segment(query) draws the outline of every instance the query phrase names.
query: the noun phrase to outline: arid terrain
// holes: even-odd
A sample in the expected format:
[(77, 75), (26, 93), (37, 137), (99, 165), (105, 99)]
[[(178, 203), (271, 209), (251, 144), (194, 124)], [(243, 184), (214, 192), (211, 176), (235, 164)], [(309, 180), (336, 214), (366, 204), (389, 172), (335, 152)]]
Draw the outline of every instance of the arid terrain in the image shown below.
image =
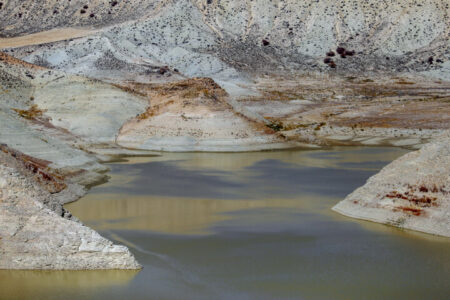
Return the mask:
[[(447, 0), (326, 1), (236, 0), (29, 1), (1, 0), (0, 5), (0, 165), (0, 268), (45, 269), (134, 268), (140, 267), (125, 247), (114, 245), (78, 221), (61, 206), (80, 197), (88, 187), (104, 180), (107, 169), (101, 162), (113, 159), (115, 155), (150, 155), (157, 151), (200, 151), (229, 152), (297, 148), (317, 148), (338, 145), (389, 145), (418, 150), (393, 163), (334, 209), (349, 216), (450, 237), (450, 152), (448, 134), (450, 127), (450, 8)], [(402, 189), (409, 186), (414, 187), (414, 197)], [(49, 253), (57, 258), (46, 261), (41, 259)], [(38, 246), (46, 240), (49, 248)], [(390, 182), (387, 175), (400, 179)], [(406, 203), (392, 204), (397, 198)], [(49, 226), (60, 234), (52, 235)]]

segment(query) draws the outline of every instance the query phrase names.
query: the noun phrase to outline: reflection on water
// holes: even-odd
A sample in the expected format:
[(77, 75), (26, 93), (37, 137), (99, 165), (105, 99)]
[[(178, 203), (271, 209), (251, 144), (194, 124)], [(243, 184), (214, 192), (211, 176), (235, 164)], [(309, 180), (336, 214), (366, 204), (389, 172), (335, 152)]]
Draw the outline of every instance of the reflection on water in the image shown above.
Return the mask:
[[(117, 194), (92, 194), (78, 204), (68, 206), (74, 215), (81, 216), (83, 221), (93, 226), (98, 230), (118, 229), (127, 230), (147, 230), (155, 232), (174, 234), (206, 234), (212, 225), (233, 218), (233, 212), (266, 208), (283, 208), (299, 210), (307, 210), (319, 205), (318, 198), (308, 197), (301, 199), (290, 199), (238, 200), (210, 199), (171, 197), (133, 196)], [(328, 202), (337, 202), (335, 199)]]
[(363, 184), (365, 179), (388, 160), (393, 159), (403, 151), (371, 148), (368, 152), (359, 150), (303, 152), (299, 151), (285, 151), (231, 154), (223, 153), (178, 153), (166, 154), (162, 157), (130, 158), (125, 162), (112, 165), (112, 171), (114, 175), (109, 183), (95, 189), (82, 200), (68, 206), (71, 212), (98, 230), (116, 229), (141, 230), (177, 234), (196, 234), (207, 233), (213, 224), (233, 218), (232, 212), (265, 208), (282, 208), (300, 211), (312, 210), (316, 213), (330, 213), (328, 208), (347, 194), (349, 189)]
[(0, 272), (0, 279), (6, 278), (0, 290), (1, 299), (15, 294), (2, 288), (19, 289), (23, 299), (33, 294), (35, 299), (288, 299), (446, 299), (449, 289), (448, 280), (450, 273), (450, 242), (446, 239), (405, 231), (383, 225), (350, 219), (334, 213), (329, 209), (390, 161), (406, 152), (391, 148), (336, 148), (328, 151), (282, 151), (251, 153), (176, 153), (148, 158), (130, 158), (123, 162), (111, 164), (111, 180), (106, 184), (93, 188), (85, 198), (66, 206), (72, 213), (110, 239), (128, 246), (145, 268), (137, 274), (119, 271), (105, 272)]
[(81, 290), (94, 296), (97, 292), (106, 290), (111, 287), (126, 287), (138, 272), (127, 270), (85, 271), (24, 271), (0, 270), (0, 299), (64, 299), (65, 296), (75, 295), (79, 295)]

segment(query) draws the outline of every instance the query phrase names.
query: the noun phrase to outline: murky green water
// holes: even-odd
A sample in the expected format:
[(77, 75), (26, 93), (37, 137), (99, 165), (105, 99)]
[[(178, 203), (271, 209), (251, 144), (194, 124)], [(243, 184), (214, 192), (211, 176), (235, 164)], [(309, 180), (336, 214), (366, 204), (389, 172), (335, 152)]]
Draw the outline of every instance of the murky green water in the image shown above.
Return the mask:
[(161, 157), (130, 159), (126, 162), (111, 164), (111, 181), (93, 189), (84, 199), (66, 206), (73, 214), (108, 238), (127, 245), (144, 267), (143, 271), (38, 272), (22, 271), (0, 271), (0, 299), (271, 299), (447, 299), (450, 292), (450, 240), (342, 217), (329, 209), (390, 161), (403, 154), (403, 150), (388, 148), (336, 148), (328, 151), (285, 151), (231, 154), (186, 153), (182, 154), (165, 154)]

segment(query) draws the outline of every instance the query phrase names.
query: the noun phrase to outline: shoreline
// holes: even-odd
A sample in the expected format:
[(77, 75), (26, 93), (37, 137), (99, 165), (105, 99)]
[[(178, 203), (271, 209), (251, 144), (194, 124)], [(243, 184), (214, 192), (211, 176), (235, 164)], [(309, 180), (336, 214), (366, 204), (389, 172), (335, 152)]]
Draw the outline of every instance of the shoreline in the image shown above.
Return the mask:
[[(47, 214), (52, 215), (52, 222), (61, 219), (70, 223), (63, 235), (69, 234), (74, 231), (70, 228), (74, 225), (83, 227), (83, 230), (90, 232), (93, 241), (87, 243), (95, 243), (97, 246), (90, 249), (80, 246), (87, 241), (79, 243), (77, 252), (81, 252), (86, 251), (90, 252), (89, 256), (89, 260), (97, 261), (98, 265), (94, 263), (90, 262), (84, 265), (78, 261), (76, 265), (67, 265), (66, 262), (58, 262), (53, 265), (48, 263), (44, 266), (39, 264), (33, 265), (37, 262), (32, 259), (27, 262), (28, 266), (5, 264), (3, 260), (4, 256), (0, 261), (0, 268), (5, 269), (38, 269), (61, 270), (102, 269), (140, 269), (140, 267), (125, 247), (121, 246), (113, 246), (112, 243), (99, 236), (95, 231), (80, 224), (77, 218), (73, 216), (63, 208), (64, 204), (77, 201), (87, 193), (87, 186), (101, 184), (105, 179), (98, 181), (99, 177), (94, 176), (89, 178), (96, 180), (82, 186), (73, 182), (77, 178), (64, 177), (58, 170), (54, 170), (45, 165), (41, 160), (33, 158), (11, 149), (3, 145), (3, 149), (0, 157), (3, 162), (7, 161), (7, 166), (13, 170), (18, 171), (17, 175), (22, 181), (38, 190), (37, 197), (42, 199), (42, 193), (52, 200), (45, 200), (47, 203), (42, 204), (38, 203), (39, 209), (33, 213), (39, 215), (43, 209)], [(366, 217), (353, 213), (349, 210), (338, 208), (343, 204), (339, 203), (332, 209), (344, 215), (399, 227), (420, 231), (431, 234), (437, 234), (429, 230), (421, 230), (413, 225), (407, 226), (395, 222)], [(108, 155), (109, 159), (104, 161), (106, 163), (109, 161), (120, 161), (121, 157), (128, 157), (133, 150), (127, 150), (129, 154), (120, 154), (118, 151), (115, 156)], [(105, 264), (105, 249), (110, 249), (109, 253), (122, 254)], [(49, 184), (54, 190), (54, 186), (57, 186), (62, 190), (53, 194), (47, 191)], [(36, 206), (35, 199), (21, 200), (22, 201), (28, 201), (30, 206)], [(14, 249), (10, 249), (16, 258), (21, 256), (16, 253)], [(17, 232), (9, 233), (13, 237), (17, 237)], [(4, 182), (2, 188), (4, 192), (7, 186)], [(154, 156), (158, 156), (158, 153), (152, 153), (147, 155)], [(130, 156), (141, 156), (143, 153), (138, 153)], [(57, 253), (60, 249), (55, 247), (54, 251)], [(27, 227), (26, 223), (25, 225), (17, 225), (20, 227)], [(5, 201), (0, 201), (0, 204), (5, 205)], [(347, 199), (341, 202), (344, 203), (350, 201)], [(416, 217), (408, 214), (409, 218)], [(84, 175), (77, 174), (78, 178)], [(450, 236), (442, 233), (441, 236)], [(96, 258), (96, 253), (98, 253), (99, 258)], [(59, 187), (62, 183), (65, 187)], [(4, 224), (6, 220), (0, 220)], [(5, 244), (6, 239), (1, 240)], [(71, 255), (77, 254), (71, 251)], [(87, 171), (81, 171), (82, 174)], [(106, 173), (101, 176), (107, 176)], [(62, 218), (56, 215), (60, 214)]]
[(450, 187), (448, 186), (450, 177), (450, 131), (447, 131), (430, 143), (425, 145), (419, 150), (411, 152), (394, 161), (385, 167), (378, 173), (369, 179), (366, 184), (356, 190), (332, 208), (336, 212), (349, 217), (375, 222), (445, 237), (450, 237)]
[(0, 258), (0, 269), (35, 270), (77, 270), (100, 269), (140, 269), (141, 267), (126, 247), (117, 245), (102, 237), (98, 233), (82, 224), (79, 220), (63, 208), (64, 204), (76, 201), (86, 194), (86, 188), (73, 182), (58, 171), (42, 165), (40, 161), (3, 146), (0, 155), (0, 185), (1, 189), (0, 200), (0, 223), (4, 225), (0, 229), (1, 240), (0, 249), (2, 254)]

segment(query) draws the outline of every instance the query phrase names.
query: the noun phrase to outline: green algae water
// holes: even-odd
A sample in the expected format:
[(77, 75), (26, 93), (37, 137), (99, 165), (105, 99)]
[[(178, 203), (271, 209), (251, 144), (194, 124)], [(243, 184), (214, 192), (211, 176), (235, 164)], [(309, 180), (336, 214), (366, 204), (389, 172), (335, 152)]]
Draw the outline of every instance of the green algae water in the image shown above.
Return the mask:
[(126, 158), (120, 162), (110, 164), (110, 182), (93, 188), (86, 197), (66, 207), (83, 222), (114, 242), (126, 244), (145, 268), (138, 271), (0, 271), (0, 299), (292, 299), (447, 299), (450, 292), (450, 240), (345, 217), (331, 211), (331, 207), (359, 186), (388, 163), (406, 152), (400, 149), (388, 148), (336, 148), (329, 150), (303, 151), (278, 151), (251, 153), (167, 153), (158, 157)]

